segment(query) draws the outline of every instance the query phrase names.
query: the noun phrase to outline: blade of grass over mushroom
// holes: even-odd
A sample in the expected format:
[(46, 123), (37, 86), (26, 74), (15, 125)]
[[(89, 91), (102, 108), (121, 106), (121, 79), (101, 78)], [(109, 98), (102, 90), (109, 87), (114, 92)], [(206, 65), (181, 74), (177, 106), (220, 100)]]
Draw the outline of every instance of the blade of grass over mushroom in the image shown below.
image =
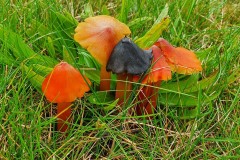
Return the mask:
[(162, 21), (152, 26), (152, 28), (142, 37), (136, 40), (135, 43), (141, 48), (148, 48), (154, 44), (159, 38), (162, 34), (163, 31), (166, 30), (170, 22), (170, 18), (169, 17), (165, 17)]

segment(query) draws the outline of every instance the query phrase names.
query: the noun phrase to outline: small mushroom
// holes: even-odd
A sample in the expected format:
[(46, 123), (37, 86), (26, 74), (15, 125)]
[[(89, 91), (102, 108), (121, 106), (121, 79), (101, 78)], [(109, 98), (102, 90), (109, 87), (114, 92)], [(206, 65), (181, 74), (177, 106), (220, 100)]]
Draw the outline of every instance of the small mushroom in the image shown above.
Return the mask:
[(85, 77), (83, 77), (79, 71), (70, 65), (66, 62), (60, 62), (60, 63), (56, 65), (51, 73), (47, 75), (45, 79), (42, 84), (42, 90), (44, 94), (48, 101), (52, 103), (57, 103), (57, 112), (58, 122), (57, 126), (58, 130), (64, 132), (67, 130), (68, 126), (65, 122), (66, 121), (70, 122), (71, 108), (70, 109), (71, 104), (76, 98), (80, 98), (83, 97), (84, 93), (90, 90), (89, 85), (91, 84), (89, 80)]
[[(143, 77), (142, 84), (145, 84), (145, 86), (142, 86), (138, 95), (138, 99), (139, 101), (136, 107), (136, 111), (137, 115), (148, 114), (152, 114), (157, 104), (158, 92), (158, 88), (156, 87), (159, 87), (162, 80), (168, 81), (167, 80), (171, 79), (171, 72), (170, 67), (166, 61), (166, 60), (162, 52), (159, 47), (158, 47), (154, 45), (150, 48), (152, 51), (153, 57), (152, 66), (150, 67), (150, 71)], [(139, 81), (140, 77), (141, 76), (134, 76), (134, 81)]]
[[(195, 73), (202, 71), (201, 62), (199, 61), (194, 53), (184, 48), (180, 47), (174, 48), (169, 42), (162, 38), (160, 38), (152, 47), (154, 59), (153, 61), (153, 65), (151, 71), (144, 78), (142, 82), (144, 84), (152, 85), (153, 87), (147, 86), (141, 88), (138, 98), (143, 102), (137, 105), (137, 114), (140, 115), (144, 113), (147, 114), (151, 114), (153, 113), (153, 109), (156, 108), (156, 105), (158, 94), (157, 95), (158, 90), (155, 86), (160, 86), (161, 81), (163, 80), (167, 80), (171, 79), (171, 71), (176, 72), (180, 74), (187, 74), (187, 75)], [(139, 77), (135, 77), (135, 81), (139, 79)], [(155, 87), (156, 88), (154, 92), (154, 87)], [(156, 59), (160, 59), (158, 60), (156, 62)]]
[(106, 69), (109, 73), (110, 71), (113, 73), (117, 74), (117, 77), (116, 94), (115, 98), (117, 99), (119, 98), (118, 104), (120, 104), (121, 105), (124, 100), (124, 91), (126, 91), (126, 95), (128, 98), (129, 92), (131, 89), (131, 84), (126, 82), (128, 81), (132, 81), (132, 75), (138, 75), (143, 73), (146, 72), (149, 67), (151, 63), (152, 56), (152, 52), (151, 50), (147, 50), (145, 51), (139, 48), (136, 44), (132, 42), (129, 38), (125, 37), (115, 46), (108, 61)]
[(85, 21), (78, 24), (77, 28), (75, 30), (76, 34), (75, 32), (74, 38), (83, 48), (87, 49), (92, 56), (101, 64), (100, 81), (100, 90), (110, 90), (110, 83), (111, 75), (110, 73), (106, 71), (106, 65), (110, 55), (111, 55), (113, 49), (121, 39), (130, 34), (131, 32), (127, 25), (119, 21), (113, 17), (104, 15), (100, 15), (98, 16), (92, 17), (85, 19)]
[(162, 38), (161, 38), (154, 44), (156, 45), (161, 49), (163, 53), (166, 58), (168, 63), (170, 66), (172, 71), (181, 74), (186, 74), (188, 75), (202, 71), (202, 68), (201, 63), (198, 59), (194, 52), (193, 52), (182, 47), (174, 47), (166, 40)]
[(116, 74), (127, 73), (127, 74), (138, 75), (144, 73), (149, 67), (151, 63), (152, 55), (152, 51), (150, 50), (143, 50), (139, 48), (136, 44), (132, 42), (129, 38), (125, 37), (116, 45), (112, 52), (108, 61), (106, 69), (108, 72), (111, 71)]

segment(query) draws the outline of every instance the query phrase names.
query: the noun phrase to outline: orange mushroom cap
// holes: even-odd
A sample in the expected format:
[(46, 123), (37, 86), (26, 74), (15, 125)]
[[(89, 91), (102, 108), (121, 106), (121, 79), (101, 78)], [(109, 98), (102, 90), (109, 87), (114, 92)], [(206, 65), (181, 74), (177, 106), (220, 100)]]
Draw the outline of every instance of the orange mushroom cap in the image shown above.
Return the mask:
[(85, 92), (90, 90), (89, 86), (91, 82), (85, 76), (85, 80), (79, 71), (72, 66), (70, 65), (66, 62), (61, 62), (55, 66), (53, 70), (45, 79), (42, 84), (42, 90), (48, 100), (53, 103), (72, 102), (77, 98), (79, 98), (83, 96)]
[(102, 65), (106, 65), (106, 64), (111, 53), (116, 44), (123, 38), (127, 35), (129, 35), (131, 32), (128, 26), (114, 18), (110, 16), (102, 15), (98, 16), (92, 17), (85, 19), (85, 22), (84, 22), (79, 23), (75, 31), (74, 39), (84, 48), (88, 50), (93, 57)]
[(202, 71), (201, 63), (193, 52), (181, 47), (176, 47), (178, 48), (173, 47), (169, 42), (162, 38), (161, 38), (154, 44), (157, 45), (163, 52), (163, 53), (167, 60), (169, 65), (171, 66), (172, 71), (174, 71), (181, 74), (189, 74), (196, 73), (200, 71)]
[[(166, 59), (163, 54), (160, 48), (155, 45), (153, 45), (150, 49), (152, 50), (153, 58), (151, 69), (147, 75), (146, 75), (142, 81), (143, 84), (148, 84), (157, 82), (163, 80), (167, 80), (171, 79), (171, 71), (170, 67), (166, 61)], [(134, 81), (136, 81), (140, 78), (138, 76), (134, 76)]]

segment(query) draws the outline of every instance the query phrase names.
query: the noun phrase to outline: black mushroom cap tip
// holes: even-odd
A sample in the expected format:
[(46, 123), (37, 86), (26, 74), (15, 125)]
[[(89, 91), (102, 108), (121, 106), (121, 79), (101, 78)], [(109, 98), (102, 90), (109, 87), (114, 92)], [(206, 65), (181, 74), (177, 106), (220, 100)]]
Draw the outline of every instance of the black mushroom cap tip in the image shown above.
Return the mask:
[(107, 64), (106, 69), (108, 72), (112, 71), (113, 73), (118, 74), (124, 73), (136, 75), (144, 73), (150, 67), (152, 58), (152, 50), (143, 50), (130, 40), (129, 38), (125, 37), (115, 46), (110, 56)]

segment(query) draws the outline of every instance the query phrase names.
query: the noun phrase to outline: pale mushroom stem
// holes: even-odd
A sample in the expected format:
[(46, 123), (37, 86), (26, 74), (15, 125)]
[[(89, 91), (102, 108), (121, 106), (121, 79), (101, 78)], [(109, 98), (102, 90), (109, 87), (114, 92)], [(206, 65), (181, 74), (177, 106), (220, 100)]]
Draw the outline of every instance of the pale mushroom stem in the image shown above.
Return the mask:
[(118, 105), (123, 106), (124, 102), (125, 100), (126, 102), (129, 97), (132, 89), (132, 84), (128, 82), (131, 82), (133, 77), (132, 75), (128, 74), (119, 74), (118, 76), (117, 74), (117, 79), (116, 90), (115, 99), (119, 99), (118, 104)]
[(68, 126), (66, 122), (70, 122), (71, 120), (70, 115), (71, 117), (71, 106), (70, 108), (71, 102), (61, 102), (63, 103), (58, 103), (57, 106), (57, 119), (58, 117), (57, 123), (57, 127), (58, 131), (65, 132), (68, 128)]
[(102, 66), (101, 68), (100, 77), (100, 91), (105, 91), (110, 90), (110, 85), (111, 73), (106, 71), (106, 66)]

